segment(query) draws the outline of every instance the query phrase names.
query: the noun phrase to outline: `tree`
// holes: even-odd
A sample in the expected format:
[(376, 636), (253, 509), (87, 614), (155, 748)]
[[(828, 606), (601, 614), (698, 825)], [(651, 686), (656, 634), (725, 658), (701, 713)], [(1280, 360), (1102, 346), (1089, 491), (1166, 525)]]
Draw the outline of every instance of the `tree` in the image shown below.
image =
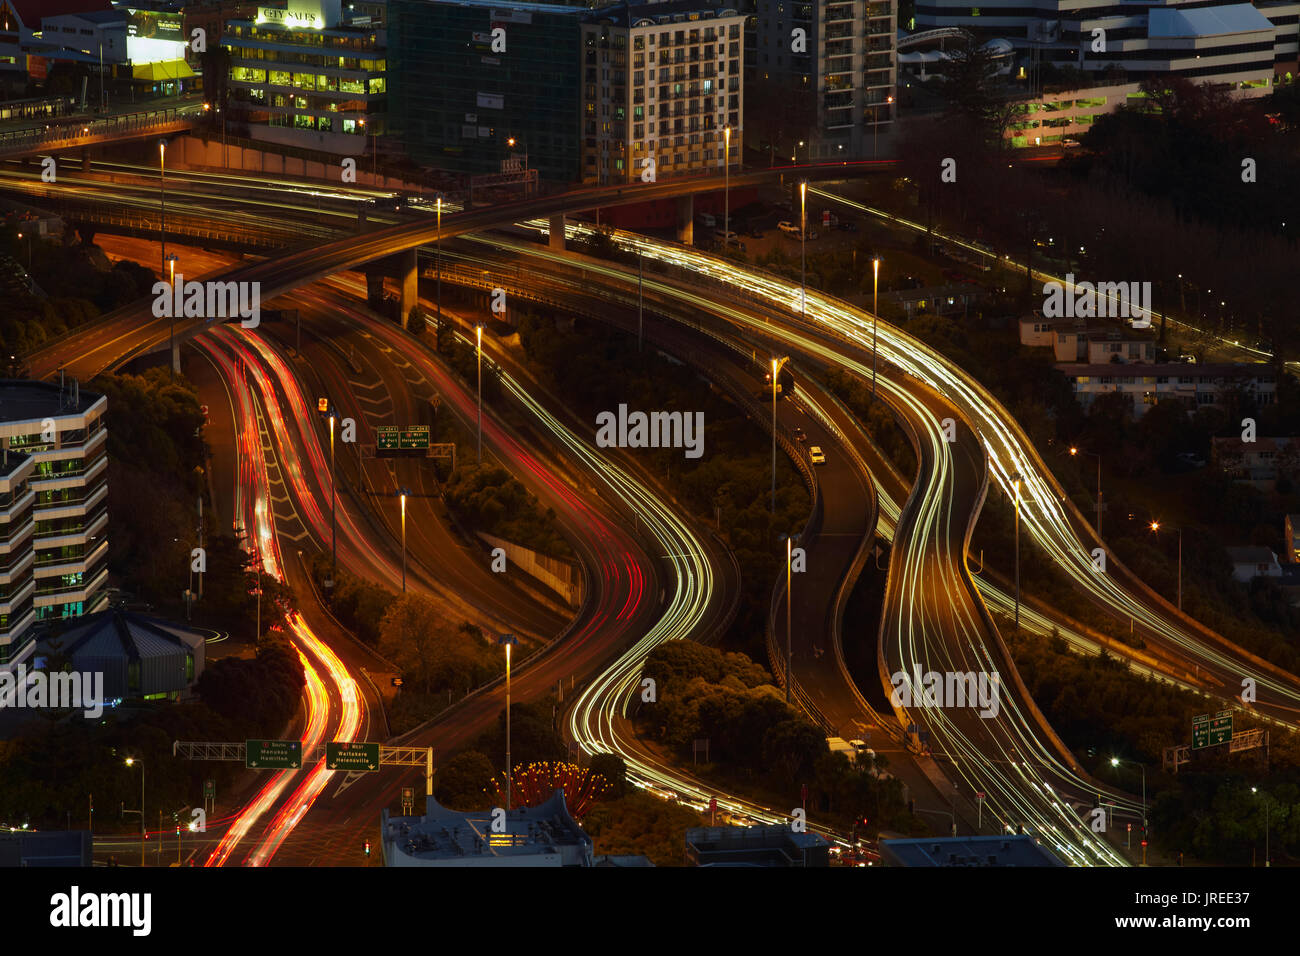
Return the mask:
[(609, 753), (600, 753), (591, 757), (590, 768), (594, 774), (598, 774), (608, 782), (610, 788), (608, 799), (616, 799), (625, 795), (629, 788), (626, 771), (626, 764), (623, 758), (615, 754)]
[(490, 759), (480, 751), (468, 750), (456, 755), (437, 771), (434, 782), (434, 794), (439, 803), (451, 809), (464, 811), (481, 810), (489, 804), (488, 792), (496, 772)]
[(812, 776), (817, 758), (827, 750), (826, 740), (820, 729), (802, 718), (791, 718), (772, 726), (762, 738), (763, 761), (775, 778), (788, 784), (808, 779)]

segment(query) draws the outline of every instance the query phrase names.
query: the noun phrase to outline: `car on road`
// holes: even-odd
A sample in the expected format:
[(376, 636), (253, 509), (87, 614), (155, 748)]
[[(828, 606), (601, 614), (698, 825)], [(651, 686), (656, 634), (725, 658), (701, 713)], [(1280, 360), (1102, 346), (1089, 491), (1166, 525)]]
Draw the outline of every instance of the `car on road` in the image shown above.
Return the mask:
[(794, 431), (794, 437), (796, 441), (801, 443), (806, 442), (807, 438), (806, 433), (802, 427), (796, 427)]
[(738, 234), (734, 231), (729, 231), (721, 229), (717, 229), (712, 236), (717, 243), (740, 249), (741, 251), (745, 251), (745, 245)]
[(825, 455), (820, 446), (815, 445), (810, 447), (809, 452), (811, 462), (815, 465), (825, 464), (826, 460)]
[[(778, 227), (787, 237), (798, 240), (802, 238), (800, 228), (796, 225), (788, 221), (783, 221), (778, 223)], [(818, 238), (818, 234), (814, 229), (809, 229), (806, 238), (811, 241)]]
[(842, 231), (853, 233), (858, 232), (858, 225), (856, 221), (850, 220), (840, 220), (835, 227)]

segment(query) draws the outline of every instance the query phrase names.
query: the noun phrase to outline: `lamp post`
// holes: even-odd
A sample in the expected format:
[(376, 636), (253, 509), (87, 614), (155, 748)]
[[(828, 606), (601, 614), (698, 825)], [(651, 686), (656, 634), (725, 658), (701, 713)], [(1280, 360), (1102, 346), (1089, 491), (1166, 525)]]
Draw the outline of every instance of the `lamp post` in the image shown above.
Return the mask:
[(731, 131), (728, 124), (724, 129), (724, 248), (724, 253), (729, 246), (729, 193), (730, 143)]
[[(1269, 811), (1270, 807), (1267, 795), (1264, 795), (1263, 803), (1265, 811), (1265, 868), (1271, 867), (1270, 853), (1269, 848)], [(1258, 789), (1252, 785), (1251, 790), (1253, 794), (1258, 794)]]
[[(169, 376), (174, 382), (175, 368), (176, 363), (175, 358), (174, 325), (175, 321), (174, 310), (168, 310), (172, 314), (169, 320)], [(175, 299), (175, 264), (178, 258), (174, 253), (163, 256), (169, 271), (169, 283), (173, 300)]]
[(1022, 477), (1018, 471), (1012, 477), (1015, 487), (1015, 625), (1018, 632), (1019, 626), (1020, 586), (1019, 524), (1020, 506), (1020, 485)]
[(779, 359), (775, 357), (771, 360), (772, 378), (772, 477), (771, 503), (772, 513), (775, 516), (776, 506), (776, 434), (777, 428), (776, 405), (779, 371), (791, 359), (787, 356)]
[(1141, 771), (1142, 777), (1142, 819), (1144, 851), (1144, 859), (1145, 857), (1145, 849), (1147, 820), (1146, 799), (1145, 770), (1145, 765), (1138, 761), (1122, 761), (1117, 757), (1111, 757), (1111, 763), (1112, 767), (1118, 767), (1122, 763), (1133, 763), (1137, 765)]
[(786, 622), (787, 626), (786, 657), (786, 702), (787, 706), (791, 705), (793, 676), (792, 669), (792, 638), (791, 617), (792, 595), (792, 558), (793, 542), (797, 536), (785, 535), (787, 547), (787, 581)]
[[(1177, 597), (1177, 607), (1181, 613), (1182, 579), (1182, 528), (1172, 529), (1176, 530), (1178, 535), (1178, 574)], [(1158, 521), (1152, 521), (1149, 528), (1154, 532), (1158, 533), (1161, 526)]]
[(806, 317), (806, 235), (807, 231), (806, 218), (806, 189), (807, 183), (804, 179), (800, 184), (801, 214), (801, 225), (800, 229), (801, 243), (801, 317)]
[(478, 434), (477, 443), (477, 461), (481, 465), (482, 441), (482, 391), (481, 387), (482, 381), (481, 369), (482, 357), (482, 325), (476, 325), (477, 355), (477, 401), (478, 409), (477, 416), (478, 420), (477, 429)]
[[(1097, 458), (1097, 520), (1096, 529), (1099, 540), (1102, 535), (1103, 496), (1102, 492), (1101, 475), (1101, 457), (1099, 453), (1083, 452), (1082, 453)], [(1069, 450), (1070, 456), (1076, 456), (1080, 453), (1080, 449), (1072, 445)]]
[(436, 294), (437, 328), (440, 333), (442, 328), (441, 303), (441, 281), (440, 258), (440, 240), (442, 197), (440, 194), (436, 200), (436, 211), (437, 217), (435, 251), (436, 269)]
[[(873, 106), (873, 152), (872, 157), (874, 161), (877, 157), (878, 125), (879, 127), (878, 110), (880, 104), (878, 103)], [(894, 99), (892, 95), (887, 97), (884, 105), (891, 105)]]
[(508, 813), (510, 808), (512, 779), (511, 746), (511, 648), (517, 641), (514, 635), (509, 633), (500, 635), (497, 641), (505, 646), (506, 671), (506, 793), (505, 808)]
[(873, 326), (873, 353), (872, 376), (872, 400), (874, 403), (876, 392), (877, 362), (878, 281), (880, 258), (876, 256), (873, 260), (873, 308), (872, 312)]
[(406, 503), (407, 493), (405, 488), (400, 493), (401, 521), (402, 572), (402, 593), (406, 594)]
[(332, 568), (331, 577), (336, 576), (337, 568), (336, 506), (335, 440), (335, 426), (336, 416), (332, 409), (329, 415), (330, 445), (331, 511), (331, 534)]
[(165, 213), (165, 156), (166, 140), (160, 138), (159, 142), (160, 168), (160, 229), (161, 251), (161, 261), (165, 271), (166, 265)]
[(139, 764), (141, 771), (141, 807), (140, 811), (141, 825), (141, 841), (140, 845), (141, 857), (141, 867), (145, 867), (145, 845), (146, 839), (145, 832), (145, 770), (143, 762), (129, 756), (125, 761), (125, 765), (129, 767)]
[(29, 234), (25, 237), (23, 232), (17, 232), (17, 238), (21, 240), (26, 238), (27, 257), (27, 264), (28, 272), (30, 272), (31, 266), (31, 238)]

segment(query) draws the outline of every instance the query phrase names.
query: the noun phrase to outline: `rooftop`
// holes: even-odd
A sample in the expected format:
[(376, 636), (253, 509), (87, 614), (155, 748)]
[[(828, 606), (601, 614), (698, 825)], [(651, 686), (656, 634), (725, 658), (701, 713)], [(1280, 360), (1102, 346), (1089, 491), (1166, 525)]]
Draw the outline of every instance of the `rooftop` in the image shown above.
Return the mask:
[(1061, 363), (1056, 366), (1064, 375), (1091, 375), (1138, 374), (1146, 376), (1211, 377), (1218, 378), (1250, 378), (1274, 374), (1269, 366), (1256, 363), (1193, 364), (1172, 362), (1158, 363), (1127, 362), (1123, 363)]
[(77, 401), (73, 402), (74, 389), (70, 379), (61, 390), (58, 384), (30, 380), (9, 379), (0, 381), (0, 424), (16, 422), (39, 421), (47, 417), (54, 418), (84, 413), (104, 397), (100, 394), (83, 388), (78, 388)]
[(1151, 9), (1149, 15), (1148, 36), (1152, 38), (1193, 38), (1256, 32), (1272, 32), (1274, 28), (1270, 20), (1249, 2), (1222, 6), (1187, 9), (1165, 8), (1156, 7)]
[(664, 0), (660, 2), (631, 4), (621, 3), (611, 4), (591, 11), (585, 18), (588, 22), (595, 23), (608, 22), (618, 26), (637, 25), (639, 21), (650, 21), (656, 24), (678, 22), (673, 18), (684, 17), (680, 22), (690, 22), (690, 14), (696, 14), (696, 20), (706, 20), (726, 16), (739, 16), (739, 4), (733, 5), (722, 3), (712, 4), (702, 0)]
[(942, 837), (897, 839), (883, 839), (879, 841), (882, 856), (887, 865), (915, 867), (974, 866), (1003, 867), (1041, 867), (1064, 866), (1064, 863), (1029, 835), (992, 835), (988, 836)]
[(586, 866), (591, 864), (591, 839), (577, 824), (567, 810), (563, 791), (558, 789), (551, 798), (538, 806), (513, 808), (505, 814), (505, 832), (495, 832), (493, 826), (496, 809), (462, 812), (443, 807), (431, 796), (426, 798), (426, 813), (422, 816), (382, 817), (382, 831), (387, 865), (527, 865), (525, 858), (550, 857), (558, 866), (584, 859)]

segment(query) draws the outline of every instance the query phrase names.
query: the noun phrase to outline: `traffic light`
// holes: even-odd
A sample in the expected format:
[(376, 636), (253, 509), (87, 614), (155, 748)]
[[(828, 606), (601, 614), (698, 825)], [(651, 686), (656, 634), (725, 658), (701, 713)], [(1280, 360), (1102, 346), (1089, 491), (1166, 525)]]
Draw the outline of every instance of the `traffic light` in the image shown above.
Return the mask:
[(371, 855), (371, 843), (368, 839), (364, 843), (364, 853), (367, 858)]

